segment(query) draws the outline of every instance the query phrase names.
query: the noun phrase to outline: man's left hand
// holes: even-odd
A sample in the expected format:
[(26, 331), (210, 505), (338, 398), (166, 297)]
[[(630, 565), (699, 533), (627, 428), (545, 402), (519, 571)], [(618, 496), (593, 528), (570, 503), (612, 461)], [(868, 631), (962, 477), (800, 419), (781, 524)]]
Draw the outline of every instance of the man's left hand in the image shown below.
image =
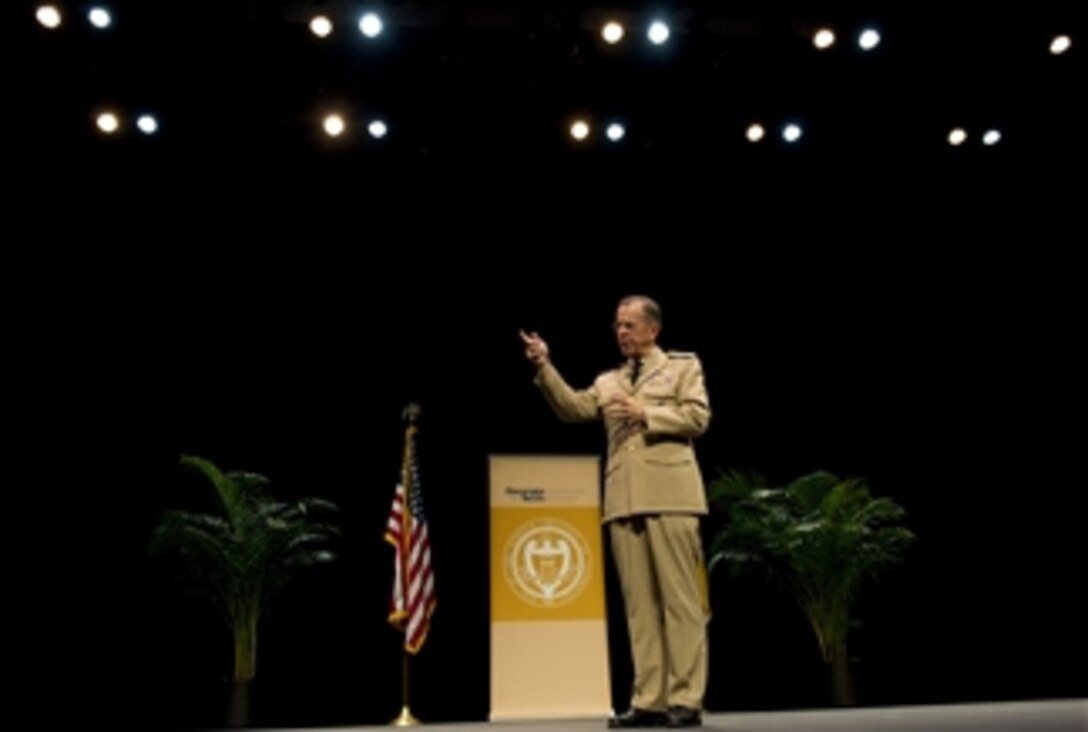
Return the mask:
[(645, 421), (645, 411), (642, 404), (632, 396), (624, 393), (617, 393), (612, 395), (605, 407), (605, 413), (614, 418), (632, 422), (641, 423)]

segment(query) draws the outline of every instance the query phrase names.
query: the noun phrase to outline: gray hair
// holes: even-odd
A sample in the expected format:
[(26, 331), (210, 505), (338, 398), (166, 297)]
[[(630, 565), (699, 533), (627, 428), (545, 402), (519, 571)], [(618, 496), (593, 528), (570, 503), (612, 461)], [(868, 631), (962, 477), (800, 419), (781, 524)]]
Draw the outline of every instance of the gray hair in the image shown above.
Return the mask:
[(647, 321), (656, 324), (660, 327), (662, 323), (662, 314), (660, 305), (650, 297), (643, 295), (630, 295), (623, 298), (619, 304), (620, 307), (634, 304), (640, 304)]

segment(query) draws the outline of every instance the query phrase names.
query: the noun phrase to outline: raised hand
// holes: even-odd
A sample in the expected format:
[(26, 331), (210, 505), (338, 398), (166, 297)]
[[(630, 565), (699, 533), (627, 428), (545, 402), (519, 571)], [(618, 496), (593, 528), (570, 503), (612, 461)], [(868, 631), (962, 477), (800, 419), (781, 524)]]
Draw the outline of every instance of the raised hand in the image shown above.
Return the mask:
[(536, 333), (527, 334), (524, 330), (520, 330), (519, 334), (525, 346), (525, 353), (527, 358), (537, 366), (541, 366), (548, 362), (549, 358), (549, 349), (546, 342)]

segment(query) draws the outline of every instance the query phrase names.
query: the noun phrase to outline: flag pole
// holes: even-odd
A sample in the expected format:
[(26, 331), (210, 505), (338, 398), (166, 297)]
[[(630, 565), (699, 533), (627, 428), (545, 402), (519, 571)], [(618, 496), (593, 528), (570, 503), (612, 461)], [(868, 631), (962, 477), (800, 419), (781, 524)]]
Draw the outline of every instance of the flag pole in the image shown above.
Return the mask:
[(400, 714), (391, 724), (397, 727), (406, 727), (419, 725), (420, 721), (414, 717), (410, 709), (409, 702), (409, 667), (410, 655), (407, 650), (403, 650), (403, 665), (402, 694), (403, 706)]
[[(411, 402), (402, 412), (402, 417), (408, 424), (406, 430), (404, 459), (402, 469), (402, 479), (405, 490), (406, 503), (412, 487), (410, 482), (412, 478), (410, 469), (412, 436), (417, 429), (415, 423), (421, 412), (419, 405)], [(411, 712), (409, 703), (410, 679), (410, 654), (405, 646), (402, 652), (402, 708), (399, 716), (390, 723), (394, 726), (399, 727), (417, 726), (421, 723)], [(401, 534), (402, 538), (407, 536), (407, 528)], [(408, 512), (404, 510), (405, 522), (407, 523)]]

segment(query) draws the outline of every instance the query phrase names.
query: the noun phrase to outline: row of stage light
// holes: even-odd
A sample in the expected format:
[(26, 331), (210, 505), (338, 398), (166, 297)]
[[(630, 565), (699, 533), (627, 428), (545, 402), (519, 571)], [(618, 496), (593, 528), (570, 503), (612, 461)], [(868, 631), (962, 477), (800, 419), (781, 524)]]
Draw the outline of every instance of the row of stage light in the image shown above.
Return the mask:
[[(95, 128), (104, 136), (112, 137), (125, 132), (122, 117), (116, 110), (98, 111), (95, 117)], [(337, 139), (348, 137), (352, 126), (349, 120), (336, 112), (325, 115), (321, 123), (321, 130), (328, 138)], [(589, 121), (579, 118), (572, 121), (567, 131), (572, 141), (577, 144), (588, 144), (594, 138), (594, 130)], [(804, 135), (803, 125), (791, 122), (781, 126), (779, 132), (782, 142), (791, 145), (800, 142)], [(614, 144), (622, 142), (628, 135), (624, 123), (614, 121), (604, 125), (604, 140)], [(136, 117), (135, 126), (138, 131), (149, 136), (159, 132), (159, 121), (154, 115), (145, 113)], [(375, 118), (364, 122), (367, 133), (373, 140), (383, 140), (389, 133), (389, 126), (383, 119)], [(752, 123), (744, 130), (744, 136), (750, 143), (760, 143), (768, 138), (768, 129), (764, 124)], [(966, 129), (957, 126), (948, 132), (947, 143), (958, 148), (968, 142), (971, 137)], [(999, 129), (990, 128), (981, 133), (980, 140), (984, 146), (992, 147), (1001, 141), (1003, 135)]]
[[(115, 110), (103, 110), (95, 115), (95, 127), (104, 136), (113, 137), (123, 133), (127, 126)], [(332, 112), (321, 120), (321, 131), (330, 138), (349, 138), (352, 125), (342, 114)], [(358, 29), (365, 38), (374, 39), (382, 35), (386, 25), (378, 13), (368, 12), (359, 16)], [(575, 119), (569, 124), (568, 133), (575, 144), (589, 144), (598, 136), (587, 119)], [(58, 5), (42, 5), (37, 8), (36, 18), (45, 29), (56, 29), (62, 25), (64, 16)], [(113, 15), (106, 6), (94, 6), (87, 10), (86, 19), (95, 29), (106, 30), (113, 26)], [(646, 29), (646, 38), (655, 45), (662, 45), (670, 39), (672, 31), (666, 22), (658, 19), (650, 22)], [(618, 44), (628, 35), (626, 27), (613, 19), (602, 24), (601, 37), (608, 44)], [(327, 15), (314, 15), (308, 24), (309, 30), (318, 39), (328, 38), (336, 27)], [(802, 125), (794, 122), (781, 124), (778, 131), (781, 141), (790, 146), (799, 143), (805, 135)], [(864, 51), (873, 51), (881, 42), (879, 30), (868, 26), (857, 33), (857, 46)], [(603, 139), (612, 144), (621, 143), (627, 136), (627, 128), (622, 122), (614, 121), (603, 125)], [(820, 28), (813, 33), (812, 41), (815, 48), (825, 50), (835, 45), (837, 38), (834, 29)], [(144, 113), (135, 118), (135, 128), (146, 136), (159, 133), (159, 121), (154, 115)], [(385, 139), (389, 132), (389, 125), (383, 119), (372, 119), (364, 122), (368, 135), (375, 140)], [(744, 131), (744, 137), (751, 143), (763, 143), (771, 134), (763, 123), (752, 123)], [(949, 145), (962, 146), (972, 138), (964, 128), (956, 127), (949, 131), (946, 139)], [(1051, 40), (1050, 52), (1055, 55), (1063, 54), (1071, 48), (1072, 42), (1068, 35), (1058, 35)], [(979, 138), (984, 146), (993, 146), (1002, 140), (1002, 131), (992, 128), (982, 132)]]
[[(652, 44), (660, 46), (668, 42), (672, 35), (672, 29), (666, 21), (661, 19), (654, 19), (649, 22), (645, 32), (647, 40)], [(362, 15), (358, 22), (358, 29), (365, 38), (374, 39), (381, 35), (385, 26), (380, 14), (369, 12)], [(610, 45), (617, 45), (627, 37), (627, 28), (617, 20), (609, 20), (602, 24), (600, 34), (603, 41)], [(314, 15), (307, 26), (314, 36), (322, 39), (330, 37), (335, 27), (333, 21), (327, 15)], [(859, 48), (865, 51), (874, 50), (880, 43), (881, 38), (877, 28), (867, 27), (858, 32), (857, 41)], [(838, 38), (831, 28), (820, 28), (813, 35), (813, 42), (816, 48), (823, 50), (832, 47)]]
[[(382, 35), (386, 25), (380, 14), (366, 11), (359, 18), (357, 24), (358, 30), (365, 38), (375, 39)], [(56, 29), (62, 26), (64, 15), (59, 5), (50, 4), (37, 6), (36, 19), (45, 29)], [(646, 26), (645, 33), (647, 40), (654, 45), (665, 45), (672, 36), (672, 29), (664, 19), (653, 19)], [(608, 20), (601, 25), (600, 33), (603, 40), (610, 45), (617, 45), (628, 36), (628, 29), (617, 20)], [(873, 51), (881, 44), (881, 37), (878, 27), (863, 27), (856, 32), (856, 45), (863, 51)], [(87, 20), (94, 28), (106, 30), (113, 26), (113, 15), (107, 6), (94, 6), (87, 11)], [(316, 38), (323, 39), (332, 36), (336, 26), (327, 15), (318, 14), (311, 17), (308, 28)], [(823, 27), (815, 30), (812, 34), (813, 46), (820, 50), (831, 49), (839, 39), (834, 29)], [(1072, 40), (1068, 35), (1062, 34), (1051, 38), (1049, 49), (1052, 54), (1059, 55), (1071, 50)]]

